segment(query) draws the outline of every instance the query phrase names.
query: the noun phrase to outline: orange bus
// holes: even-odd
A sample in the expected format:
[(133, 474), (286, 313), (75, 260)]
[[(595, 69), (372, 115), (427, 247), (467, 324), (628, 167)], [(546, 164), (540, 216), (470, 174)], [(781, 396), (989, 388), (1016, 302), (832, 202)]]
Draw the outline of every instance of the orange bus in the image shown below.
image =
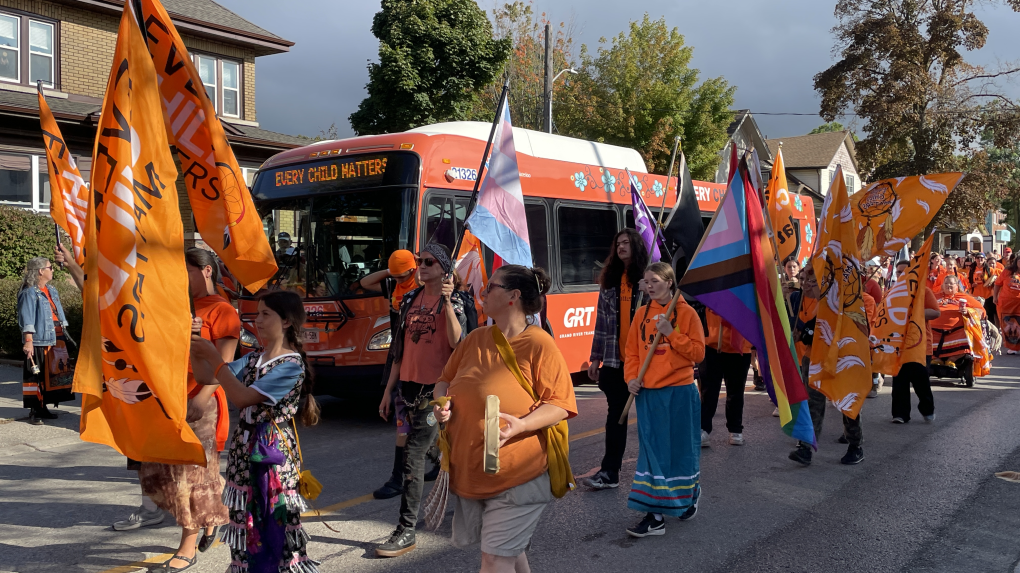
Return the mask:
[[(485, 122), (452, 122), (421, 127), (406, 132), (321, 142), (275, 155), (261, 166), (252, 185), (252, 194), (280, 268), (268, 287), (294, 290), (304, 295), (308, 321), (304, 337), (305, 350), (317, 373), (317, 392), (342, 396), (379, 395), (381, 376), (390, 342), (390, 307), (385, 296), (350, 292), (349, 286), (369, 273), (386, 268), (389, 254), (396, 249), (420, 250), (428, 241), (440, 242), (452, 250), (463, 225), (479, 163), (491, 127)], [(637, 178), (646, 203), (656, 215), (665, 195), (667, 209), (672, 207), (676, 181), (666, 190), (666, 177), (649, 174), (640, 155), (631, 149), (516, 128), (514, 134), (534, 263), (548, 270), (554, 283), (547, 299), (547, 315), (560, 349), (574, 373), (585, 371), (591, 345), (598, 292), (597, 279), (615, 233), (625, 226), (633, 226), (630, 192), (624, 169)], [(725, 188), (722, 184), (694, 182), (705, 223), (715, 212)], [(253, 324), (254, 301), (241, 300), (242, 348), (250, 350), (258, 345)], [(492, 253), (486, 252), (485, 263), (491, 272)]]

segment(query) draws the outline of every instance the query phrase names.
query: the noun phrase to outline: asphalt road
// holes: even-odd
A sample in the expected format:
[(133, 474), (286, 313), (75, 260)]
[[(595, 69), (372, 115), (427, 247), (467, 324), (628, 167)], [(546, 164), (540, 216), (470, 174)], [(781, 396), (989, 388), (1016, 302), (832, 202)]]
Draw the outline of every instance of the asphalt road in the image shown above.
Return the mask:
[[(653, 570), (719, 572), (903, 571), (908, 572), (1016, 571), (1020, 553), (1020, 486), (993, 478), (994, 471), (1020, 468), (1020, 357), (1004, 356), (995, 359), (992, 374), (970, 389), (941, 385), (935, 388), (937, 420), (925, 425), (917, 414), (909, 425), (891, 425), (889, 387), (863, 409), (866, 461), (850, 468), (837, 463), (846, 447), (834, 443), (841, 430), (836, 411), (830, 408), (813, 465), (805, 469), (786, 459), (793, 442), (782, 434), (765, 395), (749, 391), (745, 408), (745, 447), (727, 446), (722, 407), (717, 414), (711, 448), (702, 449), (702, 501), (697, 518), (685, 524), (669, 518), (666, 536), (639, 540), (628, 538), (623, 530), (641, 517), (625, 505), (637, 451), (636, 433), (631, 432), (620, 489), (598, 492), (581, 489), (552, 504), (544, 515), (529, 555), (535, 572), (604, 572)], [(83, 443), (77, 438), (78, 409), (70, 404), (60, 408), (60, 419), (45, 427), (28, 426), (20, 402), (20, 369), (0, 366), (0, 571), (27, 573), (53, 572), (130, 573), (164, 562), (177, 544), (179, 531), (169, 518), (162, 525), (131, 532), (114, 532), (109, 524), (128, 515), (141, 501), (136, 476), (124, 470), (124, 459), (107, 447)], [(374, 501), (369, 494), (387, 477), (392, 461), (393, 429), (358, 406), (333, 399), (323, 399), (324, 423), (301, 432), (306, 464), (326, 488), (316, 504), (335, 533), (313, 516), (305, 520), (313, 539), (309, 553), (322, 562), (322, 572), (478, 571), (479, 556), (450, 546), (450, 517), (436, 533), (421, 532), (416, 551), (394, 560), (375, 559), (373, 546), (387, 537), (396, 520), (398, 500)], [(596, 387), (578, 387), (580, 415), (571, 422), (571, 461), (577, 476), (593, 474), (601, 458), (605, 402)], [(195, 573), (223, 572), (229, 560), (228, 549), (220, 545), (201, 555)]]

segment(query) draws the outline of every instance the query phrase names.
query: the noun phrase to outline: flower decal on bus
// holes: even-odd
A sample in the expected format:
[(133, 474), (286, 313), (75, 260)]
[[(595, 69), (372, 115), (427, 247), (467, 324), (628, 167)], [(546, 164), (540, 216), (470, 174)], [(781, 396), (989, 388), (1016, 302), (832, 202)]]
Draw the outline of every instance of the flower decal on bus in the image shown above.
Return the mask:
[(656, 197), (661, 197), (664, 193), (664, 188), (661, 182), (655, 181), (652, 187), (654, 193)]
[(606, 191), (610, 193), (615, 192), (616, 185), (617, 181), (616, 177), (607, 171), (601, 170), (603, 171), (602, 178), (603, 185)]
[(803, 204), (800, 196), (798, 195), (794, 197), (794, 205), (798, 211), (803, 211)]
[(805, 238), (807, 243), (810, 244), (812, 243), (814, 234), (810, 223), (805, 223)]
[(581, 191), (585, 191), (586, 187), (588, 186), (588, 182), (587, 175), (582, 172), (577, 172), (571, 176), (571, 180), (574, 181), (574, 185)]

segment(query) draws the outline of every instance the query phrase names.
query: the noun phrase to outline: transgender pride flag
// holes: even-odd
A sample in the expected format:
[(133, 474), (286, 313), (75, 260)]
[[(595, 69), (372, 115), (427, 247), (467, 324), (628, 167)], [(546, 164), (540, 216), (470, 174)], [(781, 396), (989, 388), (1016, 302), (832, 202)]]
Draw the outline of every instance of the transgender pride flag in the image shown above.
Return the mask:
[(532, 267), (532, 255), (516, 155), (509, 109), (508, 98), (504, 96), (495, 126), (491, 153), (480, 189), (476, 205), (466, 222), (468, 229), (484, 244), (507, 263)]

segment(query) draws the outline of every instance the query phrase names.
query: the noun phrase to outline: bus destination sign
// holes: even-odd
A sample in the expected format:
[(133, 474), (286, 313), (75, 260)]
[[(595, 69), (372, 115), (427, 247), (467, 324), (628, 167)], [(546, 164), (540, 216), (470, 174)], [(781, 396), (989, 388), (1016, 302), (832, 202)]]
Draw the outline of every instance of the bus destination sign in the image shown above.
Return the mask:
[(278, 170), (274, 174), (274, 182), (276, 187), (338, 181), (346, 182), (356, 180), (360, 182), (372, 182), (381, 180), (385, 175), (387, 163), (387, 157), (380, 158), (352, 158), (340, 159), (322, 164)]

